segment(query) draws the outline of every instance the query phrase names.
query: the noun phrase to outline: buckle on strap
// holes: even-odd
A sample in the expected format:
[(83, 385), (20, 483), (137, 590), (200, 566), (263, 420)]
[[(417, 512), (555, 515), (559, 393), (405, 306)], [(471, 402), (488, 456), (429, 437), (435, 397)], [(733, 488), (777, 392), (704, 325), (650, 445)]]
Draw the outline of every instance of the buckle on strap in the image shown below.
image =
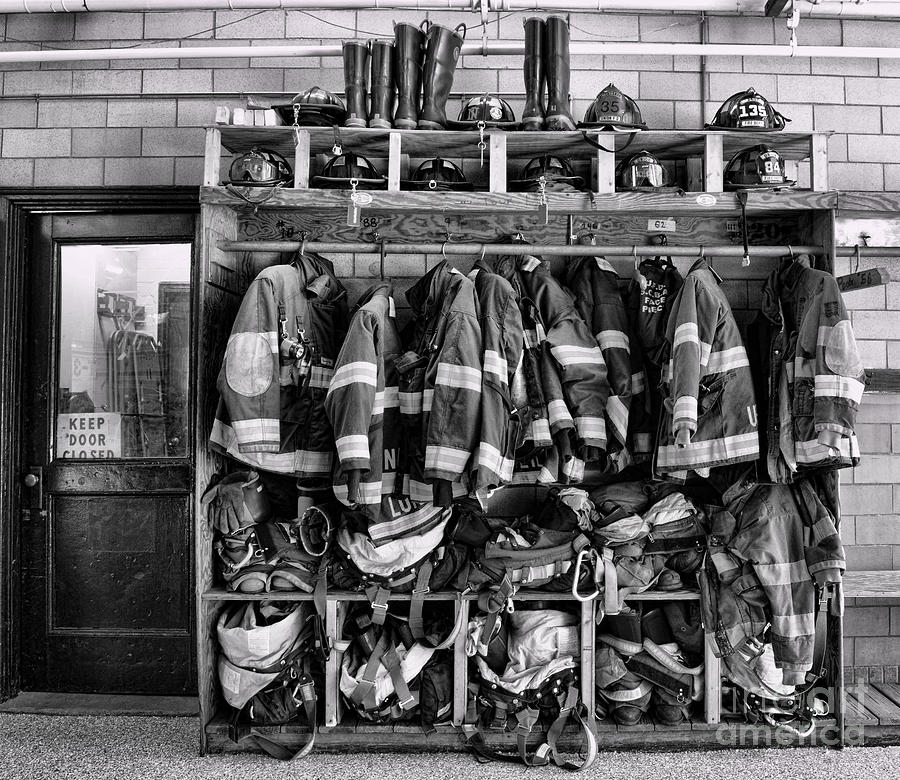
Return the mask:
[(416, 703), (415, 697), (410, 693), (407, 698), (402, 700), (398, 701), (398, 706), (404, 711), (411, 709)]
[(371, 603), (373, 613), (372, 622), (379, 626), (384, 625), (386, 619), (388, 608), (388, 603), (390, 591), (379, 586)]

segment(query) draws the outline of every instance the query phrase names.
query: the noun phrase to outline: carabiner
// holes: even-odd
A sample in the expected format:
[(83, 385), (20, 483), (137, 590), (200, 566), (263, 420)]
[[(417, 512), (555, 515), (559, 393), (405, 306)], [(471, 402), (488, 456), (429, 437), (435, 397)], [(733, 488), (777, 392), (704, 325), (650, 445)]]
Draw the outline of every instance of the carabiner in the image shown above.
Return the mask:
[(581, 571), (581, 566), (587, 555), (594, 557), (594, 553), (593, 549), (589, 547), (585, 547), (580, 550), (576, 559), (571, 590), (573, 597), (579, 601), (584, 602), (596, 599), (601, 594), (595, 583), (595, 589), (593, 593), (588, 596), (582, 596), (578, 591), (579, 576)]

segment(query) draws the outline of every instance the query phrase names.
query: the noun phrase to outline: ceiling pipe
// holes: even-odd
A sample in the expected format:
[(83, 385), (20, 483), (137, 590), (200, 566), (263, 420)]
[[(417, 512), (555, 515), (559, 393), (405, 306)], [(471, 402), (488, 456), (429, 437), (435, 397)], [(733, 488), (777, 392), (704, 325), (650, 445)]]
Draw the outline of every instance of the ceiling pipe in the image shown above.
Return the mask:
[[(211, 58), (215, 59), (297, 57), (340, 57), (343, 53), (340, 45), (303, 44), (263, 46), (134, 48), (9, 51), (0, 52), (0, 64), (13, 63), (79, 62), (96, 61), (149, 59), (188, 59)], [(900, 47), (799, 46), (795, 48), (786, 45), (717, 44), (574, 41), (570, 45), (570, 55), (668, 55), (792, 57), (884, 59), (900, 59)], [(463, 44), (462, 51), (463, 55), (520, 55), (524, 53), (524, 41), (495, 40)]]
[[(0, 13), (148, 12), (197, 9), (218, 10), (346, 10), (379, 9), (412, 10), (468, 10), (480, 13), (480, 0), (311, 0), (196, 0), (0, 0)], [(489, 10), (497, 12), (528, 11), (551, 11), (657, 13), (672, 12), (764, 16), (765, 0), (669, 0), (483, 0), (489, 4)], [(824, 18), (900, 18), (900, 3), (893, 0), (797, 0), (801, 16)]]

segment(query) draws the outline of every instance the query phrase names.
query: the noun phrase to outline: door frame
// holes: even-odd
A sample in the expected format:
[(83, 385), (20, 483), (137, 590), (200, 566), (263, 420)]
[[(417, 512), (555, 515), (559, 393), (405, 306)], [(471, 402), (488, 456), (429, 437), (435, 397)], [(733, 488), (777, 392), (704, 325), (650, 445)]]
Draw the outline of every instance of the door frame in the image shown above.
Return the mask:
[[(103, 187), (99, 188), (0, 188), (0, 348), (0, 702), (16, 695), (20, 689), (19, 659), (20, 655), (20, 546), (19, 523), (21, 496), (21, 400), (24, 377), (23, 370), (25, 271), (28, 260), (28, 229), (30, 217), (41, 214), (122, 214), (148, 211), (199, 214), (199, 187)], [(196, 311), (199, 264), (192, 261), (192, 311)], [(192, 337), (190, 365), (196, 365), (196, 331)], [(189, 403), (193, 406), (196, 388), (190, 387)], [(195, 232), (194, 247), (199, 247), (199, 236)], [(193, 451), (188, 455), (193, 465)]]

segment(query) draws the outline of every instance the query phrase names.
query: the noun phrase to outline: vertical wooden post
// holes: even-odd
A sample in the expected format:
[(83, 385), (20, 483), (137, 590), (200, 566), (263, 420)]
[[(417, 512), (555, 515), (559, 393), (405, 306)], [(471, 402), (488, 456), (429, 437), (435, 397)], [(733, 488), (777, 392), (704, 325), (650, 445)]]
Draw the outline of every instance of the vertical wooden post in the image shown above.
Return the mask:
[(710, 133), (705, 136), (705, 192), (722, 192), (724, 183), (723, 176), (724, 163), (723, 158), (723, 135), (716, 133)]
[(810, 176), (811, 188), (815, 191), (828, 191), (828, 164), (827, 143), (828, 139), (826, 135), (822, 133), (813, 133), (810, 138)]
[(596, 193), (601, 194), (613, 194), (615, 190), (615, 134), (611, 132), (602, 132), (593, 137), (604, 149), (597, 149), (597, 172)]
[(296, 141), (295, 146), (294, 173), (294, 188), (309, 189), (310, 159), (311, 152), (310, 141), (310, 135), (308, 130), (298, 130), (294, 129)]
[(388, 190), (395, 192), (400, 191), (401, 167), (401, 147), (402, 137), (399, 132), (391, 132), (389, 135), (389, 151), (388, 174)]
[[(333, 647), (326, 663), (325, 680), (325, 726), (332, 727), (339, 725), (341, 718), (340, 678), (342, 654)], [(334, 642), (340, 639), (342, 634), (343, 612), (343, 604), (332, 597), (326, 600), (326, 634)]]
[(490, 186), (490, 193), (506, 193), (507, 189), (507, 138), (505, 132), (494, 132), (489, 135), (490, 142), (489, 146)]
[(686, 159), (687, 187), (687, 191), (694, 192), (703, 192), (703, 161), (701, 157), (689, 157)]
[(204, 169), (204, 173), (203, 186), (218, 186), (220, 182), (220, 167), (222, 150), (221, 143), (221, 131), (219, 128), (211, 127), (206, 129)]
[(595, 672), (594, 663), (595, 641), (595, 627), (594, 618), (595, 600), (581, 602), (580, 644), (581, 654), (580, 663), (581, 697), (589, 716), (593, 719), (595, 708)]
[(462, 598), (456, 604), (456, 609), (462, 611), (461, 620), (462, 627), (456, 638), (453, 649), (453, 703), (452, 722), (454, 726), (460, 726), (464, 723), (467, 706), (468, 684), (468, 658), (466, 654), (466, 641), (468, 633), (469, 607), (470, 602)]
[(705, 633), (704, 663), (705, 697), (704, 701), (705, 709), (705, 717), (707, 724), (716, 725), (721, 722), (721, 666), (720, 659), (716, 657), (713, 651), (713, 639), (711, 634)]

